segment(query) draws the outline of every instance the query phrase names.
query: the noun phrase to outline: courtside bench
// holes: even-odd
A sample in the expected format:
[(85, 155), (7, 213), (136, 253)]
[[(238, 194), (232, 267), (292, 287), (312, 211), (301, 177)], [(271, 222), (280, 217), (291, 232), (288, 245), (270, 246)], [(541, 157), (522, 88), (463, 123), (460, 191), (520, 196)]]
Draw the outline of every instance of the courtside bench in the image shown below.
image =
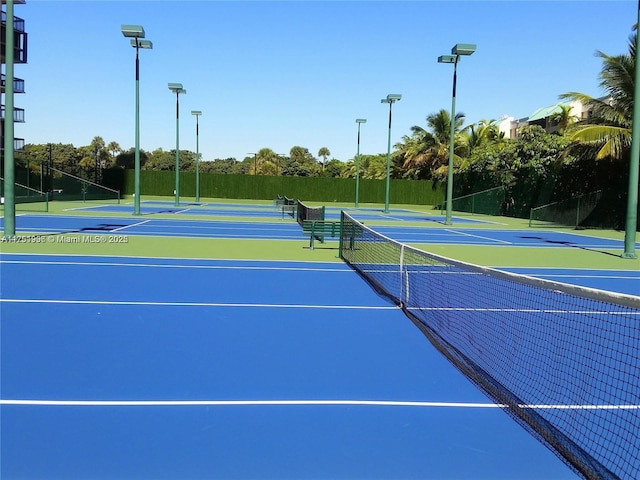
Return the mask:
[(316, 239), (323, 243), (325, 238), (326, 237), (339, 238), (341, 231), (341, 221), (315, 220), (304, 220), (302, 223), (303, 234), (310, 237), (310, 242), (309, 247), (314, 250), (314, 244)]

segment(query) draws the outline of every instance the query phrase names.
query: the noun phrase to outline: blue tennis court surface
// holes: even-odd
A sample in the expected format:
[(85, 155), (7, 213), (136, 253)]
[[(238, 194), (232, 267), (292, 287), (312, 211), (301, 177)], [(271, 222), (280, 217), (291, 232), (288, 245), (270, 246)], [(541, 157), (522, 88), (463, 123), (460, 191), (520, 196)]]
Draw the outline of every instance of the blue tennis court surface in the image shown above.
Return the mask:
[(640, 295), (640, 271), (636, 270), (604, 270), (582, 269), (540, 268), (526, 267), (497, 267), (502, 270), (522, 275), (531, 276), (557, 282), (568, 283), (585, 287), (611, 291), (636, 296)]
[(493, 404), (443, 358), (399, 309), (374, 293), (359, 276), (342, 263), (237, 261), (0, 254), (1, 274), (1, 478), (214, 478), (237, 479), (309, 478), (576, 479), (571, 470)]
[[(151, 218), (129, 217), (87, 216), (26, 214), (16, 217), (16, 228), (21, 232), (49, 234), (80, 233), (116, 233), (126, 235), (196, 237), (215, 238), (235, 238), (285, 240), (302, 240), (306, 239), (297, 223), (291, 220), (277, 220), (258, 223), (253, 222)], [(622, 249), (623, 241), (559, 231), (531, 230), (495, 230), (464, 228), (449, 228), (384, 225), (374, 227), (378, 232), (402, 243), (417, 244), (442, 244), (538, 247), (563, 247), (597, 249)]]
[[(146, 201), (141, 204), (140, 211), (141, 215), (165, 214), (188, 215), (249, 217), (256, 218), (282, 218), (284, 214), (272, 205), (233, 203), (182, 203), (177, 206), (173, 202), (153, 201)], [(432, 214), (404, 209), (391, 209), (388, 214), (377, 208), (355, 208), (325, 207), (325, 219), (330, 220), (339, 220), (341, 210), (347, 210), (352, 215), (364, 221), (396, 221), (429, 222), (444, 223), (445, 217), (435, 212)], [(76, 208), (73, 210), (118, 213), (132, 213), (133, 205), (95, 205)], [(458, 224), (462, 223), (479, 224), (486, 224), (486, 221), (465, 217), (454, 217), (451, 222)]]

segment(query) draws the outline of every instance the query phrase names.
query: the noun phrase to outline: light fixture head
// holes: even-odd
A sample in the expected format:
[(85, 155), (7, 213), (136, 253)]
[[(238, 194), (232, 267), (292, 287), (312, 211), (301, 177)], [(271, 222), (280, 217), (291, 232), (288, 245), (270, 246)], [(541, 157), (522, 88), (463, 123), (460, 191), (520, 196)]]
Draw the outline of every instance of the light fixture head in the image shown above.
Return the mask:
[(388, 103), (390, 104), (400, 100), (402, 97), (402, 95), (400, 94), (388, 94), (386, 98), (381, 100), (381, 103)]
[(193, 115), (202, 115), (202, 111), (194, 110), (192, 110), (191, 113)]
[(131, 46), (135, 48), (146, 49), (152, 49), (153, 45), (151, 41), (147, 40), (141, 40), (136, 38), (132, 38), (131, 41)]
[(456, 56), (448, 55), (443, 55), (438, 57), (438, 63), (456, 63)]
[(367, 120), (365, 119), (356, 119), (356, 123), (361, 124), (366, 123)]
[(168, 83), (168, 88), (173, 92), (179, 94), (186, 94), (186, 91), (181, 83)]
[(474, 44), (457, 44), (452, 48), (451, 53), (453, 55), (468, 55), (466, 56), (473, 54), (476, 50), (476, 45)]
[(125, 37), (132, 38), (145, 38), (145, 33), (144, 28), (140, 25), (121, 25), (121, 31)]

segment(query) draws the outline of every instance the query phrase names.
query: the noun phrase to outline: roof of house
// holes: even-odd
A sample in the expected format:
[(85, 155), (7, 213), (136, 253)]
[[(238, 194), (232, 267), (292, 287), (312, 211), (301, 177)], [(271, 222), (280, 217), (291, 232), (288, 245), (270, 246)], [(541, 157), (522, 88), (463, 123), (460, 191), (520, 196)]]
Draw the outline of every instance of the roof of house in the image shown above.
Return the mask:
[(529, 123), (530, 122), (538, 120), (549, 117), (553, 115), (561, 112), (560, 104), (556, 104), (556, 105), (544, 107), (537, 110), (528, 118)]

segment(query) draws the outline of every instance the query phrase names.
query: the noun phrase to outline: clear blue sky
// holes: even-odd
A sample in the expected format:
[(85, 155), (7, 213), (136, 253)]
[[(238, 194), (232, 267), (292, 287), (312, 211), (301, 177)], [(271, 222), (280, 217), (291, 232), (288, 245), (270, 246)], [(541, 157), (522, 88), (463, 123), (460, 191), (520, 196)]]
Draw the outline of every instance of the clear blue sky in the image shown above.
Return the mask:
[(141, 52), (141, 147), (146, 150), (175, 148), (175, 98), (166, 87), (168, 82), (182, 82), (188, 94), (181, 96), (180, 148), (195, 151), (195, 119), (189, 111), (200, 110), (200, 150), (204, 160), (233, 157), (239, 160), (265, 146), (285, 155), (296, 144), (316, 155), (321, 147), (328, 147), (334, 158), (346, 161), (356, 155), (356, 117), (369, 120), (362, 128), (361, 153), (386, 153), (388, 108), (379, 101), (389, 93), (402, 93), (403, 99), (393, 107), (392, 143), (398, 142), (415, 124), (424, 125), (426, 116), (443, 108), (451, 110), (452, 65), (437, 64), (437, 56), (449, 53), (455, 43), (476, 43), (477, 52), (459, 63), (457, 110), (466, 113), (468, 123), (510, 115), (520, 119), (539, 108), (557, 103), (559, 94), (574, 90), (600, 97), (598, 82), (601, 61), (593, 55), (597, 49), (612, 55), (626, 53), (628, 38), (637, 19), (636, 0), (578, 1), (248, 1), (81, 1), (27, 0), (27, 5), (15, 5), (15, 14), (25, 20), (29, 38), (28, 65), (16, 65), (15, 75), (25, 80), (25, 94), (16, 95), (15, 105), (25, 109), (26, 124), (16, 124), (15, 134), (27, 143), (69, 142), (77, 146), (87, 145), (98, 135), (127, 149), (134, 146), (135, 51), (120, 32), (121, 24), (142, 24), (155, 49)]

